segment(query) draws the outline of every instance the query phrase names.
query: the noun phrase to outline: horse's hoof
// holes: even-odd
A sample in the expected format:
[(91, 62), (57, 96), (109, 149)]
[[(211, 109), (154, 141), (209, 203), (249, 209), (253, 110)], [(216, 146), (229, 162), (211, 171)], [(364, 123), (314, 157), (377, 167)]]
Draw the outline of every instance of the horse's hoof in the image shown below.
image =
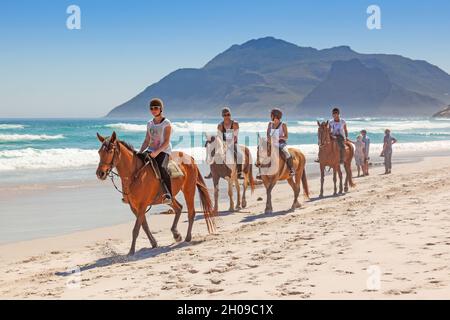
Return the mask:
[(235, 212), (235, 209), (233, 208), (229, 208), (228, 211), (231, 212)]
[(345, 188), (344, 191), (345, 192), (347, 193), (349, 189), (347, 188)]
[(130, 250), (127, 256), (130, 257), (134, 256), (135, 252), (135, 251)]
[(236, 210), (238, 211), (242, 209), (241, 206), (236, 206), (235, 209)]
[(157, 248), (158, 246), (159, 245), (155, 242), (153, 243), (151, 243), (152, 248)]
[(245, 202), (242, 203), (242, 208), (246, 208), (247, 207), (247, 203)]
[(272, 212), (272, 209), (266, 209), (265, 212), (265, 214), (272, 214), (273, 210)]
[(185, 238), (185, 242), (191, 242), (191, 236)]
[(182, 236), (179, 234), (174, 234), (174, 238), (176, 242), (181, 242), (182, 240)]
[(323, 194), (320, 194), (319, 197), (321, 199), (325, 198), (324, 197)]
[(338, 194), (339, 193), (335, 192), (334, 191), (333, 196), (337, 196)]

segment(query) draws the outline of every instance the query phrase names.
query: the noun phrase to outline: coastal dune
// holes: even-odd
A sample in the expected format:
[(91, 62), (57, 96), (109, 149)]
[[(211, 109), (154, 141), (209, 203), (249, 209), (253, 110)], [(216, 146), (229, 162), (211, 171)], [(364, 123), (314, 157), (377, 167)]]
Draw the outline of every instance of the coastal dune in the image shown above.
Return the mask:
[[(321, 298), (342, 299), (357, 298), (380, 299), (405, 298), (445, 299), (450, 295), (450, 236), (447, 231), (450, 227), (450, 157), (432, 157), (419, 162), (396, 165), (392, 175), (381, 175), (384, 169), (380, 166), (373, 167), (370, 177), (355, 179), (357, 186), (344, 195), (332, 198), (332, 178), (327, 176), (324, 200), (317, 199), (319, 181), (317, 177), (310, 177), (309, 181), (312, 191), (312, 200), (302, 201), (303, 207), (295, 211), (288, 211), (292, 201), (292, 191), (286, 183), (277, 184), (273, 193), (274, 214), (264, 215), (265, 191), (260, 186), (249, 199), (249, 207), (234, 213), (222, 211), (217, 219), (219, 233), (209, 236), (202, 217), (198, 215), (191, 243), (174, 243), (170, 231), (173, 216), (165, 215), (149, 216), (150, 227), (161, 247), (152, 250), (143, 231), (139, 236), (136, 256), (127, 258), (131, 237), (132, 223), (102, 228), (51, 238), (16, 243), (0, 246), (0, 297), (4, 299), (22, 298), (67, 299), (185, 299), (284, 299)], [(187, 223), (184, 212), (180, 224), (180, 232), (185, 235)], [(228, 202), (222, 202), (219, 209), (226, 210)]]

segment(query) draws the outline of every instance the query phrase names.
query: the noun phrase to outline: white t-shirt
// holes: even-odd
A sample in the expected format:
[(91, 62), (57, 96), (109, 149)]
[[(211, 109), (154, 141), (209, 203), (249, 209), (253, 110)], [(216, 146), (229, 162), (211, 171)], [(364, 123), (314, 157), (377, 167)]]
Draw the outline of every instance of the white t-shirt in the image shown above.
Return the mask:
[(344, 127), (346, 124), (345, 120), (341, 119), (339, 121), (335, 121), (334, 119), (329, 122), (331, 134), (337, 136), (335, 135), (340, 135), (344, 137), (345, 137), (345, 134)]
[[(157, 149), (161, 146), (164, 141), (164, 131), (167, 126), (171, 126), (171, 124), (170, 120), (166, 119), (165, 119), (160, 123), (158, 124), (154, 123), (153, 119), (147, 123), (147, 131), (150, 137), (149, 145), (147, 149), (147, 151), (151, 152)], [(161, 152), (164, 152), (168, 154), (171, 154), (172, 150), (172, 146), (170, 142), (169, 141), (169, 145)]]

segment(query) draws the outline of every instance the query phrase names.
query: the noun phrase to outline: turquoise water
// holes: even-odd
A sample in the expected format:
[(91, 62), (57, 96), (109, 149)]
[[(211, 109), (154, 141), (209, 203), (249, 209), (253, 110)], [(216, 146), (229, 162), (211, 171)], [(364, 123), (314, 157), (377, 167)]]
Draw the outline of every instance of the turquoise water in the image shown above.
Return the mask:
[[(145, 136), (146, 121), (118, 121), (106, 119), (0, 119), (0, 172), (10, 177), (17, 173), (38, 169), (41, 173), (47, 170), (62, 170), (94, 167), (98, 161), (97, 151), (99, 143), (96, 137), (97, 132), (108, 137), (115, 130), (119, 138), (128, 142), (139, 148)], [(448, 149), (450, 145), (450, 120), (420, 119), (399, 119), (374, 118), (370, 119), (347, 119), (351, 139), (355, 139), (361, 129), (367, 129), (372, 142), (376, 145), (382, 142), (384, 128), (390, 128), (393, 134), (400, 142), (397, 148), (412, 151), (416, 149), (422, 151), (442, 149)], [(204, 133), (214, 133), (219, 119), (202, 122), (194, 122), (181, 119), (173, 119), (173, 132), (172, 143), (175, 149), (183, 150), (191, 154), (200, 162), (203, 158)], [(317, 142), (317, 125), (315, 119), (299, 119), (295, 121), (291, 120), (287, 122), (289, 130), (289, 144), (300, 146), (305, 153), (312, 155), (316, 152)], [(258, 120), (246, 120), (240, 122), (240, 142), (251, 146), (255, 146), (258, 133), (264, 133), (267, 127), (267, 122)]]

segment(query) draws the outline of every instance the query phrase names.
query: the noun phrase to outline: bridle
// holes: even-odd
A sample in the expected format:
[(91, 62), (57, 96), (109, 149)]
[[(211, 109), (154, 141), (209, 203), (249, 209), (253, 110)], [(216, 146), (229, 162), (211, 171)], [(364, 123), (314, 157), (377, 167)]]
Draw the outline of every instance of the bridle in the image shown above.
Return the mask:
[[(105, 150), (107, 152), (113, 151), (113, 156), (110, 163), (99, 162), (99, 166), (105, 166), (109, 168), (106, 170), (106, 174), (109, 175), (112, 173), (113, 173), (117, 176), (118, 174), (114, 172), (113, 171), (114, 167), (116, 167), (116, 161), (115, 163), (116, 157), (116, 155), (120, 155), (120, 149), (115, 143), (111, 143), (109, 140), (107, 145), (106, 142), (104, 142), (101, 148)], [(110, 149), (110, 145), (112, 144), (112, 146)]]
[[(322, 132), (324, 131), (328, 131), (329, 130), (325, 130), (329, 127), (322, 124), (319, 129), (318, 135), (319, 143), (319, 147), (321, 147), (330, 143), (331, 142), (330, 140), (326, 138), (326, 133)], [(325, 138), (324, 136), (325, 133)]]
[[(256, 167), (260, 168), (269, 167), (271, 166), (271, 162), (265, 164), (261, 164), (260, 159), (260, 144), (258, 140), (257, 149), (257, 154)], [(267, 151), (267, 155), (270, 159), (271, 156), (271, 153), (272, 145), (268, 138), (266, 142)], [(259, 141), (259, 138), (258, 139)]]

